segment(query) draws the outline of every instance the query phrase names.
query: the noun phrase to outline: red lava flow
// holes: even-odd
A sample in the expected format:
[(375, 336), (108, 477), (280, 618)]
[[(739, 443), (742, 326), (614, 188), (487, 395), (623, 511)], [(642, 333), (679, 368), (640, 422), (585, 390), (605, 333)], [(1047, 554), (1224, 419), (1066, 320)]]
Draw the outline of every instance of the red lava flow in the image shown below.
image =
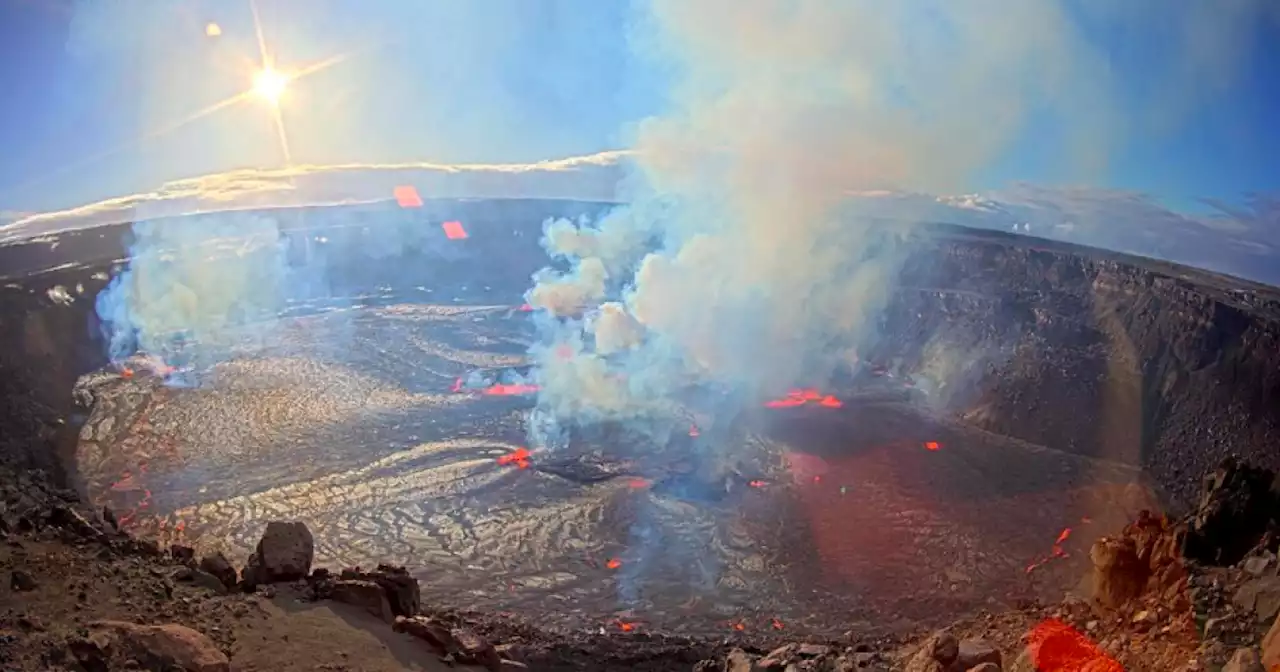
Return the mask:
[(839, 399), (831, 395), (825, 395), (815, 389), (809, 388), (790, 389), (784, 397), (765, 402), (765, 408), (789, 408), (802, 406), (812, 403), (829, 408), (839, 408), (844, 405)]
[(1067, 553), (1062, 547), (1062, 544), (1067, 541), (1071, 534), (1072, 529), (1068, 527), (1062, 530), (1054, 543), (1050, 554), (1028, 565), (1025, 570), (1028, 575), (1039, 567), (1044, 565), (1056, 558), (1066, 557)]
[(1028, 635), (1028, 648), (1032, 651), (1036, 669), (1046, 672), (1071, 672), (1087, 669), (1093, 672), (1123, 672), (1123, 666), (1104, 652), (1087, 637), (1064, 622), (1054, 619), (1049, 619), (1038, 624)]
[(531, 452), (527, 448), (521, 447), (511, 453), (497, 457), (497, 463), (500, 465), (513, 465), (520, 469), (527, 469), (530, 463)]

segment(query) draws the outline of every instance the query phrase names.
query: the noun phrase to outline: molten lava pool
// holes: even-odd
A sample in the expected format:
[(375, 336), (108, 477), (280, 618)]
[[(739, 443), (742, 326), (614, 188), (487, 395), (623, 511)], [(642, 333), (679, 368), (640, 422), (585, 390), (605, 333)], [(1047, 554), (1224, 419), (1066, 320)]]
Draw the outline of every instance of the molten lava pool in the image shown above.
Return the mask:
[(933, 418), (914, 406), (893, 376), (879, 376), (842, 390), (793, 390), (718, 427), (690, 425), (661, 442), (602, 430), (584, 433), (555, 450), (529, 450), (523, 425), (533, 390), (520, 384), (462, 385), (471, 372), (521, 366), (532, 335), (527, 312), (507, 307), (396, 305), (329, 312), (282, 321), (266, 333), (227, 334), (220, 363), (192, 371), (170, 372), (155, 367), (97, 373), (81, 381), (94, 402), (76, 454), (80, 475), (92, 501), (109, 506), (133, 532), (224, 551), (241, 563), (269, 519), (305, 520), (316, 536), (318, 564), (341, 566), (392, 562), (416, 569), (430, 602), (517, 612), (565, 627), (679, 630), (701, 634), (755, 629), (838, 634), (852, 628), (892, 629), (950, 618), (965, 611), (1034, 596), (1058, 597), (1079, 580), (1089, 540), (1114, 526), (1148, 499), (1136, 470), (1014, 442)]

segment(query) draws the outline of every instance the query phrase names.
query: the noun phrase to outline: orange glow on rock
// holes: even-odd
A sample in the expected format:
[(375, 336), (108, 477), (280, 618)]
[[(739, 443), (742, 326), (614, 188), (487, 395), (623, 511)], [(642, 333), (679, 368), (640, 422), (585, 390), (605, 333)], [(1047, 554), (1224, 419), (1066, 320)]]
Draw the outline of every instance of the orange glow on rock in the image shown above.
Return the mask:
[(469, 236), (460, 221), (447, 221), (441, 225), (447, 238), (454, 240), (466, 239)]
[(610, 558), (606, 564), (607, 568), (612, 569), (618, 569), (622, 564), (621, 560), (614, 558)]
[(120, 373), (121, 377), (128, 379), (134, 377), (134, 372), (131, 368), (125, 367), (122, 368)]
[(926, 441), (923, 445), (926, 450), (932, 451), (936, 451), (940, 450), (942, 446), (939, 442), (935, 441)]
[(635, 628), (635, 624), (619, 620), (616, 622), (620, 630), (624, 632), (632, 632)]
[(1088, 638), (1064, 622), (1054, 619), (1048, 619), (1035, 626), (1029, 634), (1027, 646), (1031, 653), (1035, 668), (1043, 672), (1074, 672), (1087, 669), (1091, 672), (1124, 672), (1123, 666), (1104, 652)]
[(402, 185), (394, 188), (393, 193), (399, 207), (404, 208), (418, 208), (423, 206), (423, 202), (415, 187), (408, 185)]

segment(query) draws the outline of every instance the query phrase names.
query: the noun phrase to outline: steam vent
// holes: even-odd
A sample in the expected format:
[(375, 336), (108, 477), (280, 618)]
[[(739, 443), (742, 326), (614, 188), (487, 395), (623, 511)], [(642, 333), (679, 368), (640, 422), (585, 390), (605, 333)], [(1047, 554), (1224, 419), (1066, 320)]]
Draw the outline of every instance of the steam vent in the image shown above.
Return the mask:
[[(1206, 664), (1260, 644), (1277, 610), (1271, 470), (1280, 469), (1280, 296), (1275, 289), (1204, 271), (1021, 235), (939, 224), (894, 229), (898, 257), (882, 300), (864, 314), (829, 317), (860, 326), (858, 343), (841, 343), (776, 386), (774, 373), (792, 364), (760, 352), (727, 364), (698, 351), (688, 357), (728, 376), (655, 379), (657, 368), (624, 363), (646, 334), (603, 308), (567, 309), (529, 287), (542, 268), (565, 269), (541, 247), (545, 221), (595, 221), (614, 206), (574, 200), (437, 200), (396, 192), (401, 202), (203, 215), (68, 231), (11, 241), (0, 249), (4, 460), (18, 477), (0, 514), (6, 576), (14, 576), (0, 619), (0, 654), (35, 669), (101, 669), (93, 661), (123, 656), (145, 667), (155, 641), (208, 642), (212, 649), (185, 669), (266, 669), (304, 650), (349, 647), (332, 669), (432, 669), (442, 657), (459, 666), (553, 669), (1073, 669), (1094, 655), (1103, 669), (1182, 669), (1181, 652)], [(758, 316), (716, 331), (723, 343), (780, 325)], [(44, 556), (72, 570), (52, 578), (28, 568)], [(557, 329), (594, 327), (597, 340), (556, 339)], [(36, 622), (37, 596), (61, 610)], [(585, 359), (608, 373), (589, 383)]]

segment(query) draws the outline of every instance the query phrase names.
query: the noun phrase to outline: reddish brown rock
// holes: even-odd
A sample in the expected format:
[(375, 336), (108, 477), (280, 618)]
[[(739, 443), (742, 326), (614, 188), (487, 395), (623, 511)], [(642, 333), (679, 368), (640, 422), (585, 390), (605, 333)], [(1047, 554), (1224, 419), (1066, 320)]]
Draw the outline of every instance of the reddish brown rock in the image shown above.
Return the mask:
[(387, 599), (386, 594), (378, 584), (370, 581), (350, 580), (339, 580), (333, 584), (329, 597), (335, 601), (359, 607), (371, 614), (389, 623), (393, 622), (395, 616)]
[(119, 643), (119, 647), (147, 666), (156, 669), (183, 669), (189, 672), (230, 672), (230, 663), (227, 657), (204, 635), (187, 627), (175, 624), (148, 626), (118, 621), (99, 621), (90, 625), (98, 637), (104, 635)]
[(494, 646), (485, 639), (473, 631), (463, 628), (453, 630), (451, 634), (458, 647), (457, 658), (460, 662), (481, 665), (490, 670), (497, 670), (501, 668), (502, 661)]
[(205, 556), (200, 560), (199, 568), (215, 577), (228, 589), (233, 588), (238, 580), (238, 572), (221, 552)]
[(403, 632), (426, 642), (442, 654), (452, 653), (458, 649), (458, 645), (448, 627), (433, 619), (425, 617), (396, 617), (392, 629), (397, 632)]
[(1149, 573), (1149, 566), (1139, 558), (1137, 546), (1133, 539), (1119, 539), (1103, 538), (1095, 542), (1090, 551), (1093, 568), (1091, 587), (1093, 600), (1104, 607), (1118, 608), (1141, 594), (1145, 588)]

